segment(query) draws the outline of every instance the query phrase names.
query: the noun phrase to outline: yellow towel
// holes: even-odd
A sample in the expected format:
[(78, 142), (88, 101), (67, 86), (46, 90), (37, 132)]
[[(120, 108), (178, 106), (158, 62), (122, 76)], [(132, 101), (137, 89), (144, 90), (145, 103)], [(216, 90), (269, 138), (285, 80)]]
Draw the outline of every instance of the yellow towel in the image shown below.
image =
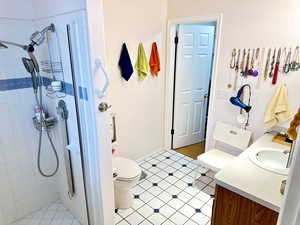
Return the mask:
[(265, 117), (264, 122), (267, 127), (270, 128), (276, 125), (276, 124), (284, 122), (290, 119), (292, 116), (291, 108), (289, 104), (288, 99), (287, 89), (285, 84), (281, 83), (279, 87), (277, 88), (276, 92), (269, 105), (265, 113)]
[(135, 68), (138, 72), (138, 74), (141, 80), (144, 80), (147, 75), (147, 74), (149, 71), (149, 67), (145, 52), (144, 47), (142, 43), (140, 43), (138, 47), (138, 54), (135, 66)]

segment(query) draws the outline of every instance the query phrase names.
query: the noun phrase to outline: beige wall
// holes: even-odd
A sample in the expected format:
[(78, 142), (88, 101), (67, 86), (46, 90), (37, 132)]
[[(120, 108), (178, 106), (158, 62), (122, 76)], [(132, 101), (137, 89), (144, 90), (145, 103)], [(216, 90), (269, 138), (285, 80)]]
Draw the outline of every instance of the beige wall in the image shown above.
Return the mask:
[[(264, 1), (258, 0), (247, 1), (229, 0), (216, 1), (206, 0), (168, 0), (168, 18), (171, 19), (195, 16), (203, 16), (212, 15), (223, 13), (223, 22), (220, 46), (220, 57), (219, 57), (217, 86), (215, 92), (217, 97), (214, 103), (213, 113), (209, 115), (214, 121), (219, 120), (230, 123), (236, 124), (236, 117), (238, 113), (238, 109), (228, 103), (228, 98), (234, 94), (234, 93), (226, 88), (229, 78), (228, 63), (230, 59), (230, 55), (233, 48), (277, 47), (290, 46), (296, 46), (299, 42), (300, 31), (296, 28), (300, 26), (300, 5), (298, 0), (279, 1), (265, 0)], [(264, 113), (267, 105), (274, 93), (275, 88), (270, 81), (262, 84), (261, 88), (257, 90), (253, 87), (253, 96), (252, 101), (253, 107), (250, 120), (250, 129), (254, 131), (256, 137), (263, 134), (265, 128), (263, 124)], [(300, 103), (297, 87), (300, 87), (300, 72), (290, 73), (286, 79), (289, 92), (290, 101), (295, 112)], [(213, 122), (209, 127), (210, 138), (214, 126)], [(248, 82), (253, 83), (255, 80), (249, 78)]]
[(135, 72), (127, 83), (121, 77), (118, 64), (122, 42), (126, 42), (133, 65), (134, 65), (139, 42), (143, 42), (148, 59), (150, 55), (150, 47), (152, 42), (156, 41), (161, 55), (162, 70), (164, 66), (164, 33), (167, 9), (165, 0), (154, 0), (150, 1), (142, 0), (104, 0), (104, 10), (106, 49), (107, 54), (106, 65), (110, 73), (110, 86), (108, 95), (112, 108), (112, 112), (116, 113), (117, 131), (117, 142), (115, 146), (117, 150), (117, 154), (126, 157), (137, 159), (155, 151), (161, 150), (163, 146), (163, 128), (164, 84), (165, 75), (163, 69), (159, 74), (158, 78), (154, 78), (150, 75), (143, 81), (138, 81), (138, 76)]

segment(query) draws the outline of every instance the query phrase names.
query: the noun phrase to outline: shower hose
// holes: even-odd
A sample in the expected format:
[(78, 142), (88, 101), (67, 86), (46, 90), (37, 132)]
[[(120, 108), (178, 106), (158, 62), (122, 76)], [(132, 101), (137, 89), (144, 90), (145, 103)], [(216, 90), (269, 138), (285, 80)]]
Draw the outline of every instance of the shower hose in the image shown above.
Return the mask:
[[(45, 177), (51, 177), (55, 175), (58, 171), (59, 167), (59, 159), (58, 154), (53, 141), (50, 135), (49, 129), (47, 128), (45, 119), (43, 113), (43, 105), (42, 86), (42, 79), (39, 73), (37, 73), (38, 81), (39, 79), (38, 94), (36, 90), (35, 92), (35, 96), (36, 102), (40, 109), (40, 118), (41, 126), (39, 130), (38, 152), (37, 159), (37, 164), (38, 170), (41, 175)], [(54, 172), (48, 173), (44, 172), (41, 166), (41, 153), (42, 149), (43, 131), (43, 127), (44, 127), (54, 155), (56, 160), (56, 165), (54, 170), (52, 171)], [(39, 97), (38, 95), (39, 93)]]

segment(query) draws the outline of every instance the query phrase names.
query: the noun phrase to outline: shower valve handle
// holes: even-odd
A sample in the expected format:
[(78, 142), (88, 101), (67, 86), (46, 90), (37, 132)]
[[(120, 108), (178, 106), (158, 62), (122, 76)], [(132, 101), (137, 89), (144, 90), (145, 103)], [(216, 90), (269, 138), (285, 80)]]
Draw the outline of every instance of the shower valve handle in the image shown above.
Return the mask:
[(113, 106), (106, 104), (108, 103), (102, 102), (101, 102), (98, 107), (98, 110), (101, 112), (105, 112), (110, 108)]

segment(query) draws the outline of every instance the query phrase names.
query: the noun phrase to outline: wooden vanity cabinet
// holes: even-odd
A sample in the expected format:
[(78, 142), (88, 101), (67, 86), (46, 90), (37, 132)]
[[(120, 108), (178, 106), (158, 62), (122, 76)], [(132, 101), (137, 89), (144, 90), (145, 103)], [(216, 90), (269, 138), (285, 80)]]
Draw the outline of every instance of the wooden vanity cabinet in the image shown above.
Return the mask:
[(218, 185), (216, 185), (215, 193), (215, 197), (213, 207), (212, 220), (211, 225), (276, 225), (278, 217), (278, 213), (255, 202), (239, 195), (229, 190)]

